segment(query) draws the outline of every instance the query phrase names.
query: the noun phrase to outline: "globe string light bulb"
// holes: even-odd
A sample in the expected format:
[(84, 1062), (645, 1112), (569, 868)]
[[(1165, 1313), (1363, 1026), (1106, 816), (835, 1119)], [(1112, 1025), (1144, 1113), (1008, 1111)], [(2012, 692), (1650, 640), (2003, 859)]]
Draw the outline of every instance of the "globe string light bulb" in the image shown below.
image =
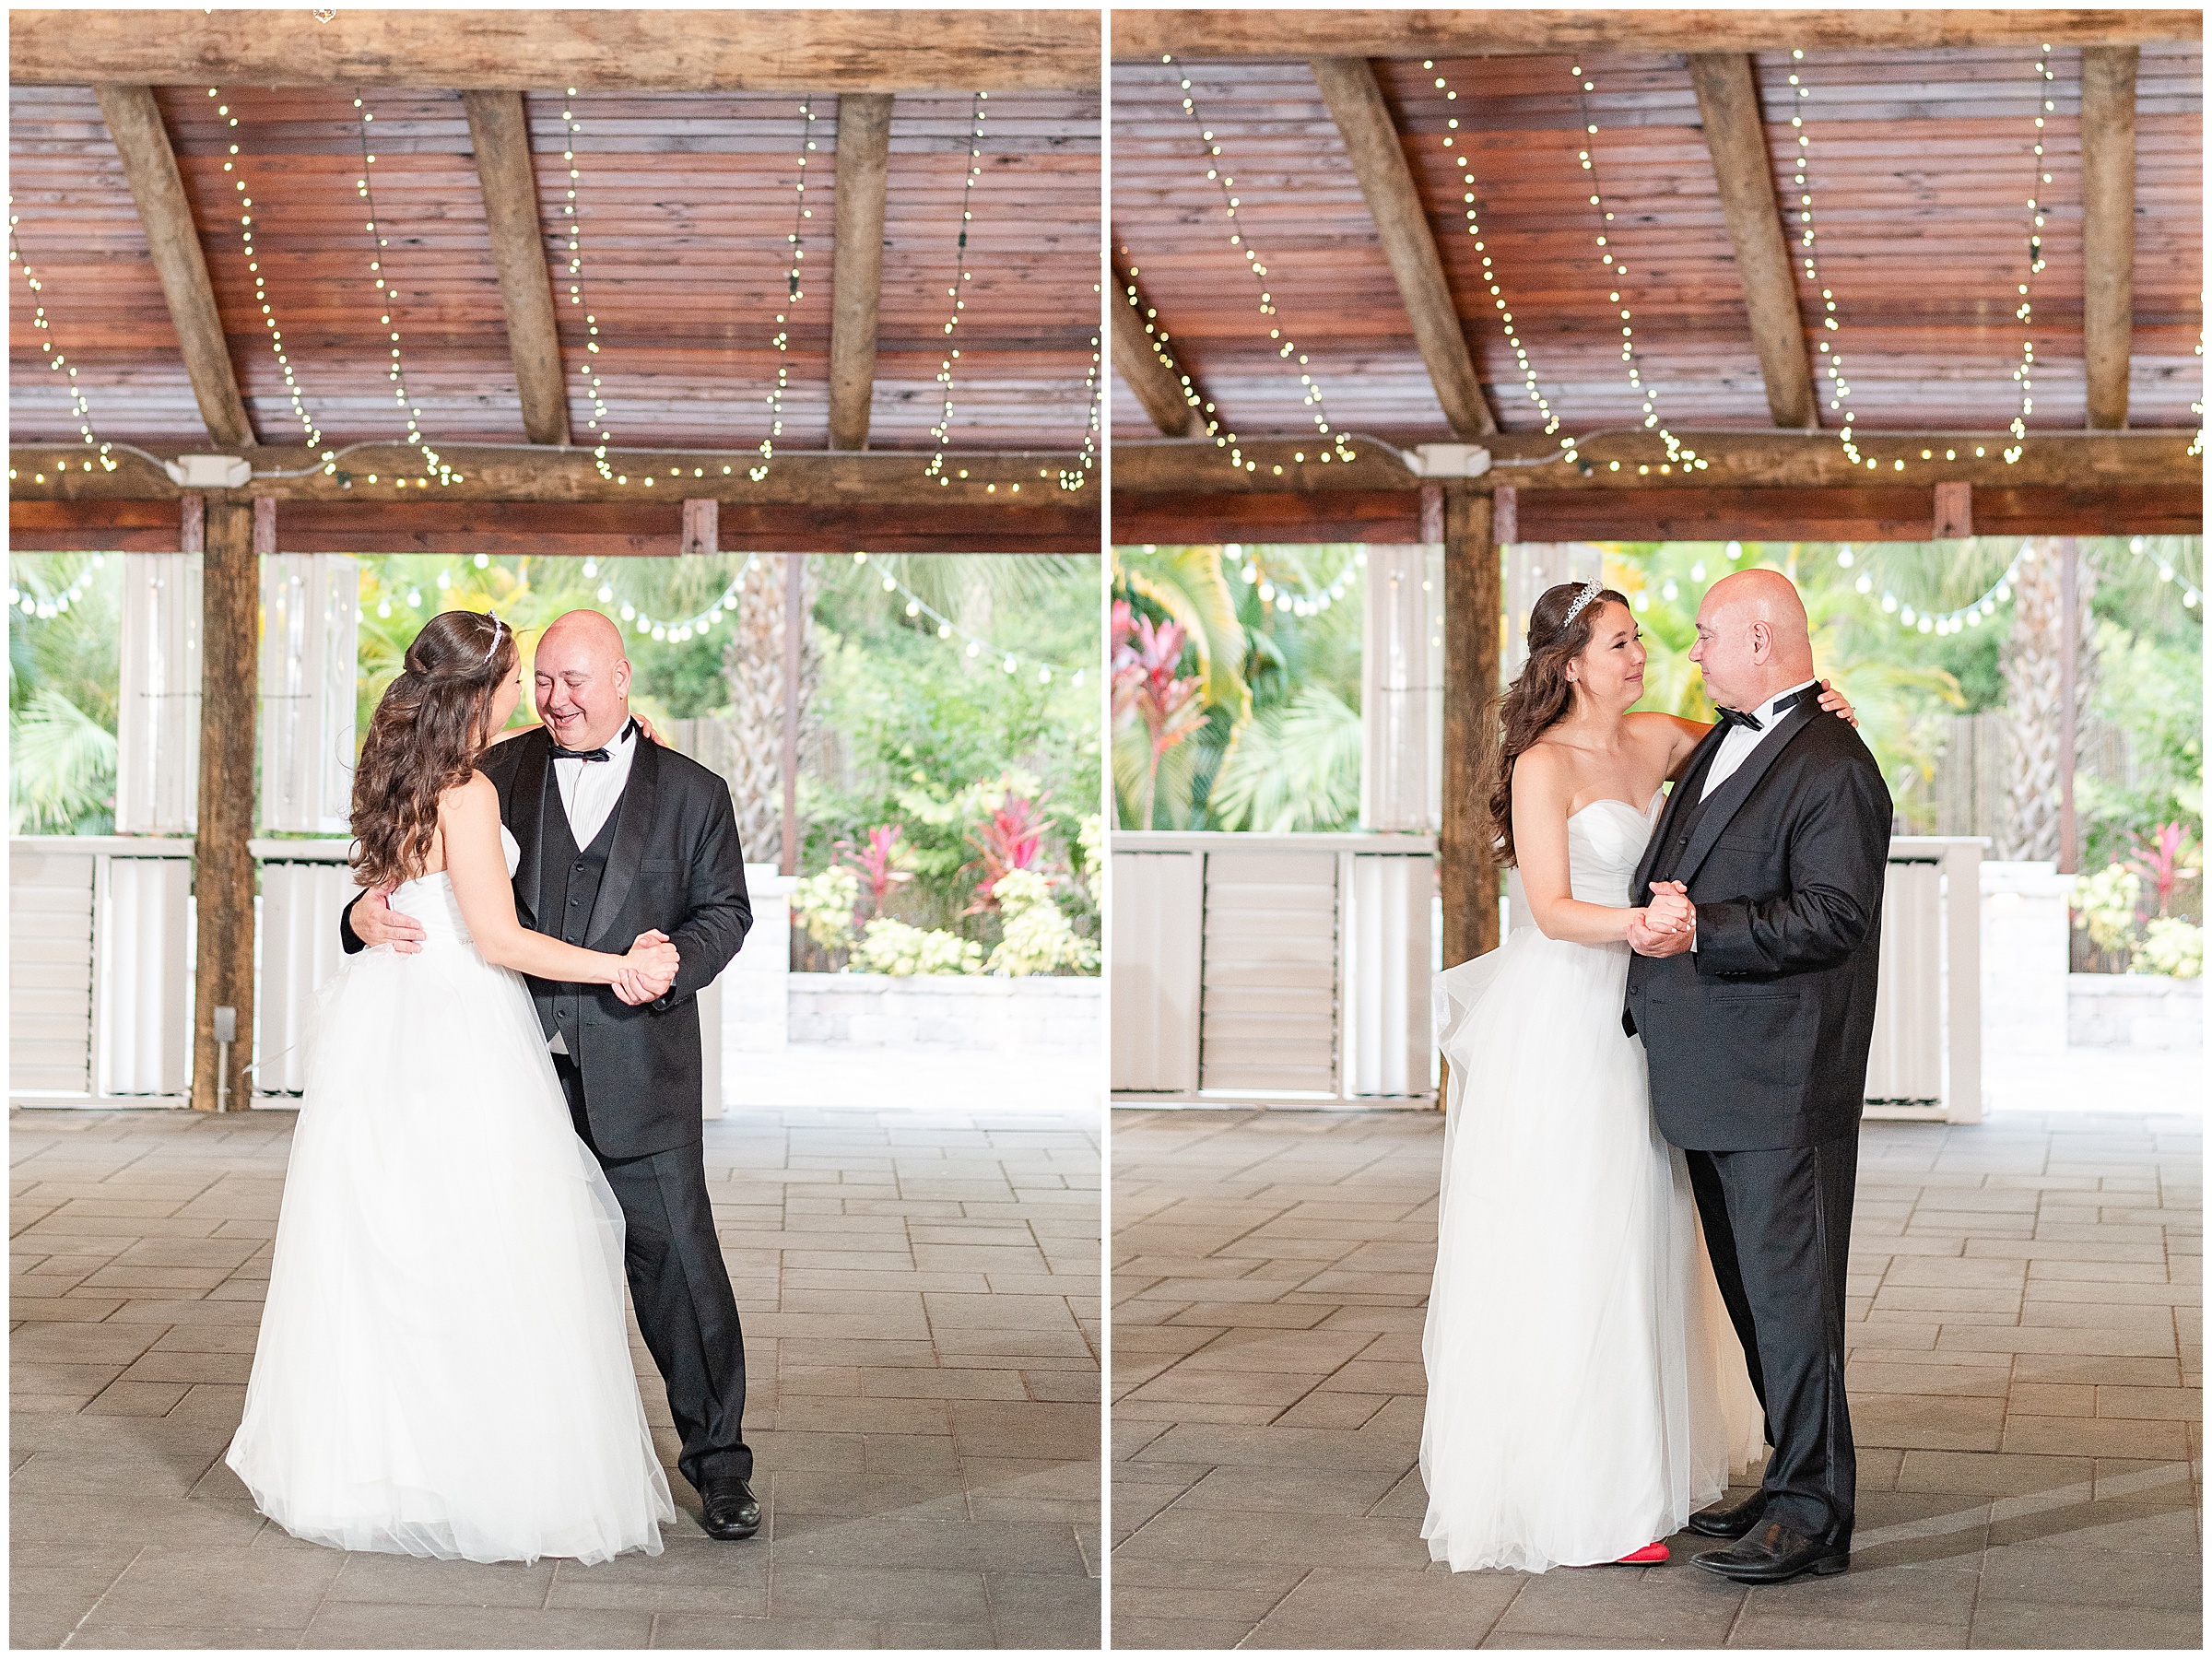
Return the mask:
[[(1044, 662), (1018, 652), (1006, 650), (964, 629), (920, 597), (887, 567), (877, 564), (881, 591), (904, 597), (903, 614), (911, 621), (927, 618), (939, 640), (964, 641), (964, 656), (979, 661), (988, 658), (996, 660), (1003, 671), (1010, 675), (1024, 666), (1036, 669), (1039, 684), (1050, 684), (1058, 675), (1070, 675), (1072, 684), (1079, 687), (1085, 683), (1085, 670)], [(863, 549), (853, 554), (855, 568), (867, 567), (871, 557)]]
[[(301, 389), (285, 346), (280, 322), (275, 313), (254, 241), (254, 229), (251, 211), (254, 206), (243, 171), (240, 143), (229, 142), (221, 171), (230, 176), (237, 206), (241, 210), (240, 234), (248, 271), (253, 277), (255, 308), (287, 388), (294, 414), (300, 422), (309, 449), (321, 449), (324, 441), (319, 428), (307, 413)], [(218, 118), (227, 121), (229, 129), (240, 124), (218, 87), (209, 87), (206, 95), (218, 102)], [(359, 181), (360, 193), (366, 195), (366, 180)], [(324, 468), (330, 470), (327, 454)]]
[[(1598, 128), (1593, 117), (1591, 96), (1596, 91), (1593, 71), (1588, 76), (1579, 62), (1571, 67), (1576, 85), (1576, 104), (1582, 115), (1585, 144), (1579, 157), (1582, 169), (1590, 175), (1588, 203), (1600, 218), (1594, 241), (1612, 284), (1608, 299), (1617, 309), (1620, 326), (1621, 356), (1631, 392), (1641, 400), (1643, 428), (1654, 431), (1664, 443), (1667, 459), (1655, 469), (1666, 476), (1678, 467), (1685, 472), (1707, 470), (1709, 462), (1682, 442), (1663, 424), (1657, 412), (1658, 390), (1646, 382), (1636, 357), (1633, 320), (1627, 298), (1629, 271), (1612, 247), (1608, 228), (1616, 215), (1606, 207), (1594, 158)], [(1637, 464), (1639, 474), (1648, 474), (1654, 469), (1648, 464)], [(1611, 470), (1622, 470), (1624, 463), (1611, 462)]]
[[(357, 123), (362, 166), (357, 188), (367, 216), (365, 225), (371, 242), (370, 270), (381, 307), (380, 321), (388, 336), (390, 358), (388, 377), (406, 427), (406, 442), (419, 453), (424, 466), (421, 476), (412, 481), (417, 488), (426, 488), (433, 476), (444, 486), (462, 477), (446, 464), (426, 440), (420, 428), (421, 410), (413, 402), (406, 382), (401, 335), (396, 325), (397, 290), (388, 278), (384, 257), (389, 239), (383, 235), (374, 196), (374, 168), (376, 161), (370, 128), (375, 117), (359, 96), (352, 101), (360, 117)], [(324, 453), (324, 471), (335, 471), (335, 456)], [(395, 487), (406, 488), (411, 480), (395, 477)]]
[[(16, 230), (19, 223), (11, 194), (8, 197), (8, 259), (19, 268), (35, 301), (32, 330), (40, 336), (39, 347), (51, 372), (61, 376), (71, 396), (73, 416), (78, 423), (82, 442), (97, 450), (97, 464), (102, 471), (112, 472), (117, 469), (111, 444), (97, 438), (93, 428), (91, 405), (79, 379), (78, 371), (55, 346), (53, 324), (44, 302), (42, 282), (35, 276), (20, 250)], [(57, 470), (67, 470), (66, 459), (55, 463)], [(96, 460), (87, 459), (83, 469), (91, 471)]]
[[(1279, 312), (1267, 281), (1269, 268), (1238, 222), (1242, 199), (1234, 193), (1234, 178), (1215, 163), (1222, 161), (1222, 147), (1195, 108), (1192, 79), (1176, 65), (1172, 54), (1163, 53), (1161, 62), (1176, 71), (1182, 107), (1199, 135), (1206, 179), (1218, 186), (1229, 225), (1228, 241), (1239, 252), (1259, 290), (1258, 313), (1268, 324), (1268, 339), (1280, 361), (1296, 363), (1302, 390), (1301, 403), (1309, 409), (1318, 435), (1329, 441), (1317, 457), (1324, 462), (1351, 462), (1356, 456), (1345, 435), (1332, 428), (1319, 380), (1310, 372), (1310, 354), (1301, 351), (1276, 321)], [(1235, 431), (1214, 434), (1217, 446), (1228, 449), (1233, 465), (1246, 472), (1257, 471), (1258, 462), (1245, 457)], [(1305, 457), (1301, 451), (1294, 458), (1302, 462)]]
[(971, 95), (969, 166), (963, 179), (960, 224), (956, 245), (956, 276), (947, 293), (951, 302), (949, 316), (943, 327), (945, 351), (936, 378), (944, 390), (939, 421), (930, 429), (937, 446), (924, 474), (947, 488), (951, 481), (944, 468), (955, 411), (955, 366), (960, 356), (956, 331), (965, 311), (965, 293), (971, 278), (968, 250), (972, 215), (972, 191), (981, 171), (981, 149), (987, 115), (988, 93), (978, 91)]
[[(1460, 130), (1460, 119), (1447, 116), (1448, 134), (1441, 141), (1448, 157), (1458, 168), (1466, 229), (1481, 263), (1481, 278), (1523, 380), (1526, 395), (1543, 418), (1542, 431), (1548, 436), (1559, 435), (1561, 422), (1541, 387), (1526, 347), (1517, 328), (1503, 286), (1503, 273), (1488, 248), (1479, 222), (1472, 156)], [(1447, 103), (1459, 102), (1460, 95), (1436, 69), (1435, 60), (1423, 60), (1423, 69), (1434, 75), (1433, 88), (1443, 92)], [(1580, 465), (1576, 440), (1570, 434), (1560, 439), (1566, 462), (1571, 465)], [(1582, 156), (1585, 169), (1591, 164), (1587, 149)], [(1586, 136), (1596, 130), (1585, 122)]]

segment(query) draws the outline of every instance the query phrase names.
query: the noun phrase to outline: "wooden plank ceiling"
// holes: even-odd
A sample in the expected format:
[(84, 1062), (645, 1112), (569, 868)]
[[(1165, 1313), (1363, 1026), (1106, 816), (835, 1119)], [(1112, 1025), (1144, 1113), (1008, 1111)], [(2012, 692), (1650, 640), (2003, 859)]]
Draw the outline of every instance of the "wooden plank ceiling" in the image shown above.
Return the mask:
[[(1643, 406), (1621, 363), (1621, 305), (1630, 309), (1637, 366), (1674, 430), (1774, 428), (1691, 74), (1682, 52), (1603, 52), (1375, 60), (1485, 394), (1507, 434), (1543, 428), (1483, 277), (1486, 253), (1544, 394), (1573, 434), (1641, 426)], [(1240, 436), (1313, 437), (1312, 412), (1269, 328), (1297, 341), (1335, 427), (1404, 444), (1453, 438), (1339, 129), (1307, 62), (1217, 58), (1162, 63), (1158, 55), (1113, 68), (1113, 253), (1170, 334), (1179, 364)], [(2043, 96), (2034, 44), (1961, 47), (1839, 47), (1761, 52), (1753, 59), (1777, 193), (1794, 210), (1795, 134), (1808, 133), (1819, 285), (1806, 282), (1794, 227), (1787, 240), (1808, 353), (1825, 336), (1843, 353), (1858, 430), (2001, 432), (2019, 411), (2018, 285), (2027, 277), (2035, 120)], [(2130, 428), (2194, 429), (2201, 384), (2201, 49), (2194, 43), (2153, 42), (2139, 49)], [(2030, 432), (2080, 431), (2085, 425), (2079, 47), (2052, 53), (2041, 272), (2031, 282), (2036, 368)], [(1159, 429), (1117, 374), (1111, 418), (1116, 441), (1159, 439)], [(1184, 76), (1240, 204), (1232, 227), (1179, 83)], [(1277, 315), (1265, 318), (1234, 230), (1260, 253)], [(1471, 153), (1483, 253), (1469, 234), (1456, 154)], [(1823, 429), (1842, 425), (1824, 374), (1815, 412)], [(1630, 276), (1613, 282), (1600, 264), (1600, 232)], [(1823, 288), (1834, 295), (1839, 329), (1823, 331)]]

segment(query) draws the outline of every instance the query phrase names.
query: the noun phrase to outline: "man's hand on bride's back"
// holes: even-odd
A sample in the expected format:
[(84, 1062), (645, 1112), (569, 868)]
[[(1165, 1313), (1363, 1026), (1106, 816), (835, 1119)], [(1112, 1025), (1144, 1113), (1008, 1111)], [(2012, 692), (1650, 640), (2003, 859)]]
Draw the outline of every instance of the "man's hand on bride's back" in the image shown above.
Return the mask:
[(388, 945), (396, 954), (413, 954), (420, 952), (426, 934), (421, 924), (413, 917), (392, 910), (387, 900), (394, 888), (388, 886), (368, 888), (352, 907), (351, 923), (356, 934), (369, 948)]

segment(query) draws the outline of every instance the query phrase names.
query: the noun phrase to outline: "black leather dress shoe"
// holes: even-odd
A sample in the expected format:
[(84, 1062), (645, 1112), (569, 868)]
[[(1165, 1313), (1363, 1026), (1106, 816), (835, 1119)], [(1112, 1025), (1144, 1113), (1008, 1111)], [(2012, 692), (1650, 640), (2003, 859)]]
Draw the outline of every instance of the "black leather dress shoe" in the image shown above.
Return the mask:
[(760, 1504), (745, 1479), (737, 1477), (709, 1478), (700, 1490), (702, 1502), (701, 1525), (708, 1535), (719, 1540), (733, 1541), (752, 1537), (758, 1531), (762, 1520)]
[(1726, 1549), (1702, 1552), (1693, 1558), (1693, 1565), (1739, 1583), (1763, 1584), (1781, 1583), (1808, 1572), (1822, 1576), (1846, 1571), (1850, 1557), (1849, 1538), (1832, 1543), (1798, 1534), (1781, 1522), (1768, 1523)]
[(1701, 1535), (1734, 1539), (1745, 1535), (1756, 1526), (1765, 1508), (1766, 1493), (1757, 1488), (1750, 1497), (1733, 1506), (1715, 1505), (1693, 1513), (1686, 1523), (1687, 1529)]

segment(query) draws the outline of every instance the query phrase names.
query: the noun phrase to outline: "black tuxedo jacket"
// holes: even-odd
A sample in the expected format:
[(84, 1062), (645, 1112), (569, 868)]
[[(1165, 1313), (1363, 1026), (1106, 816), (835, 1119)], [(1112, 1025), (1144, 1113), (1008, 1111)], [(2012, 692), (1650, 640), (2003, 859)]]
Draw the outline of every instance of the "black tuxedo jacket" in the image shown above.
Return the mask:
[[(587, 948), (620, 955), (646, 929), (658, 929), (674, 940), (681, 961), (669, 993), (649, 1005), (625, 1006), (609, 986), (582, 985), (582, 1030), (571, 1057), (582, 1071), (593, 1140), (608, 1159), (635, 1158), (702, 1141), (702, 1062), (697, 993), (715, 978), (739, 949), (752, 921), (743, 858), (727, 786), (722, 779), (680, 754), (640, 736), (618, 806), (616, 836), (588, 925)], [(513, 882), (518, 918), (526, 927), (540, 929), (541, 827), (546, 813), (561, 811), (557, 787), (549, 778), (551, 738), (542, 728), (492, 747), (478, 767), (499, 788), (502, 819), (521, 846)], [(527, 979), (548, 1040), (554, 1028), (554, 982)], [(347, 909), (340, 921), (347, 951), (360, 949)]]
[(1651, 882), (1673, 853), (1672, 878), (1684, 882), (1697, 911), (1697, 950), (1662, 959), (1631, 958), (1623, 1024), (1645, 1044), (1656, 1123), (1670, 1143), (1691, 1150), (1754, 1150), (1807, 1146), (1854, 1131), (1861, 1114), (1876, 997), (1881, 915), (1892, 806), (1877, 762), (1850, 725), (1807, 701), (1792, 710), (1686, 828), (1725, 724), (1702, 740), (1670, 797), (1630, 886), (1631, 905), (1649, 903)]

